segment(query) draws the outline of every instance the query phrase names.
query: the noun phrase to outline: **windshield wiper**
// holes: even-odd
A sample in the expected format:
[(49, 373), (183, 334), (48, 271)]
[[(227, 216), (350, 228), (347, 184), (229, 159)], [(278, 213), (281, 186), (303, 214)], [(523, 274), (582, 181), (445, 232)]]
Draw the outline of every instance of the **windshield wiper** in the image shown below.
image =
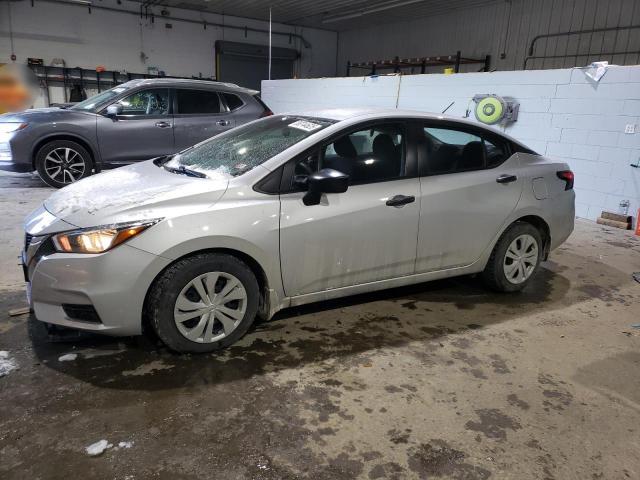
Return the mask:
[(188, 168), (182, 165), (176, 168), (164, 165), (163, 168), (173, 173), (186, 175), (188, 176), (200, 178), (207, 178), (207, 175), (201, 172), (196, 171)]

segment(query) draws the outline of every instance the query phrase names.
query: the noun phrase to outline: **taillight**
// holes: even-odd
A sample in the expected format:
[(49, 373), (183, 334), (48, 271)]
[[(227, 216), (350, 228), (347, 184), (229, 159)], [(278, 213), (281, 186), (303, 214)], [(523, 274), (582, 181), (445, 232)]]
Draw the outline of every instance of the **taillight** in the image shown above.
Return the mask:
[(564, 170), (566, 171), (558, 171), (556, 176), (560, 179), (565, 181), (565, 190), (569, 190), (573, 188), (574, 184), (574, 174), (573, 172), (569, 170)]
[(273, 115), (273, 112), (268, 108), (263, 111), (264, 112), (260, 115), (260, 119), (261, 118)]

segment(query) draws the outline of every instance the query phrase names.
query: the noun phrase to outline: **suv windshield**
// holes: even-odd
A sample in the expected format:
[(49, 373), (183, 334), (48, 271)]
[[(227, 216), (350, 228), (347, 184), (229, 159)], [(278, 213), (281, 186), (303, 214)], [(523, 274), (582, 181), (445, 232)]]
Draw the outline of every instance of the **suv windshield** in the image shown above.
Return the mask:
[(76, 110), (91, 111), (97, 107), (110, 99), (115, 97), (122, 93), (128, 89), (128, 87), (121, 86), (117, 86), (98, 94), (91, 97), (70, 107), (70, 109)]
[(194, 146), (174, 156), (165, 166), (171, 169), (187, 169), (208, 175), (239, 176), (313, 134), (335, 123), (333, 120), (296, 116), (284, 116), (280, 115), (269, 117), (253, 123), (230, 130)]

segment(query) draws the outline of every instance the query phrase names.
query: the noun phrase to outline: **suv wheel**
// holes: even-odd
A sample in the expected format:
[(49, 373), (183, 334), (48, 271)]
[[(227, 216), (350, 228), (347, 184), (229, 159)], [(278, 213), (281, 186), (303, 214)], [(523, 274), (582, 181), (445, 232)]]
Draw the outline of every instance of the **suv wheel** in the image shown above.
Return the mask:
[(91, 174), (93, 167), (93, 163), (90, 155), (88, 151), (78, 143), (65, 140), (57, 140), (48, 143), (41, 147), (36, 156), (36, 169), (41, 179), (50, 186), (57, 188), (61, 188)]
[(512, 292), (522, 290), (531, 280), (538, 269), (543, 256), (543, 245), (540, 233), (533, 225), (523, 222), (517, 222), (507, 229), (497, 243), (482, 275), (484, 281), (491, 289), (504, 292)]
[(259, 287), (254, 274), (245, 264), (235, 257), (224, 254), (200, 254), (179, 261), (165, 271), (152, 286), (145, 310), (146, 315), (158, 336), (170, 349), (180, 352), (211, 352), (228, 346), (243, 336), (254, 321), (258, 306)]

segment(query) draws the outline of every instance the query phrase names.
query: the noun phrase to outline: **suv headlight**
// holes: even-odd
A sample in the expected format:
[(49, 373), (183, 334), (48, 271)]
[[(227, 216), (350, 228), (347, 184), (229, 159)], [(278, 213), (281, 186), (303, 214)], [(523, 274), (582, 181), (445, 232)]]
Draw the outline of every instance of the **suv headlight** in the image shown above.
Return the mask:
[(28, 125), (27, 123), (13, 122), (0, 122), (0, 133), (9, 133), (26, 128)]
[(136, 236), (145, 230), (159, 222), (162, 219), (153, 219), (155, 220), (123, 223), (111, 225), (94, 227), (65, 232), (54, 235), (52, 238), (56, 251), (64, 253), (77, 253), (92, 254), (103, 253), (128, 240)]

